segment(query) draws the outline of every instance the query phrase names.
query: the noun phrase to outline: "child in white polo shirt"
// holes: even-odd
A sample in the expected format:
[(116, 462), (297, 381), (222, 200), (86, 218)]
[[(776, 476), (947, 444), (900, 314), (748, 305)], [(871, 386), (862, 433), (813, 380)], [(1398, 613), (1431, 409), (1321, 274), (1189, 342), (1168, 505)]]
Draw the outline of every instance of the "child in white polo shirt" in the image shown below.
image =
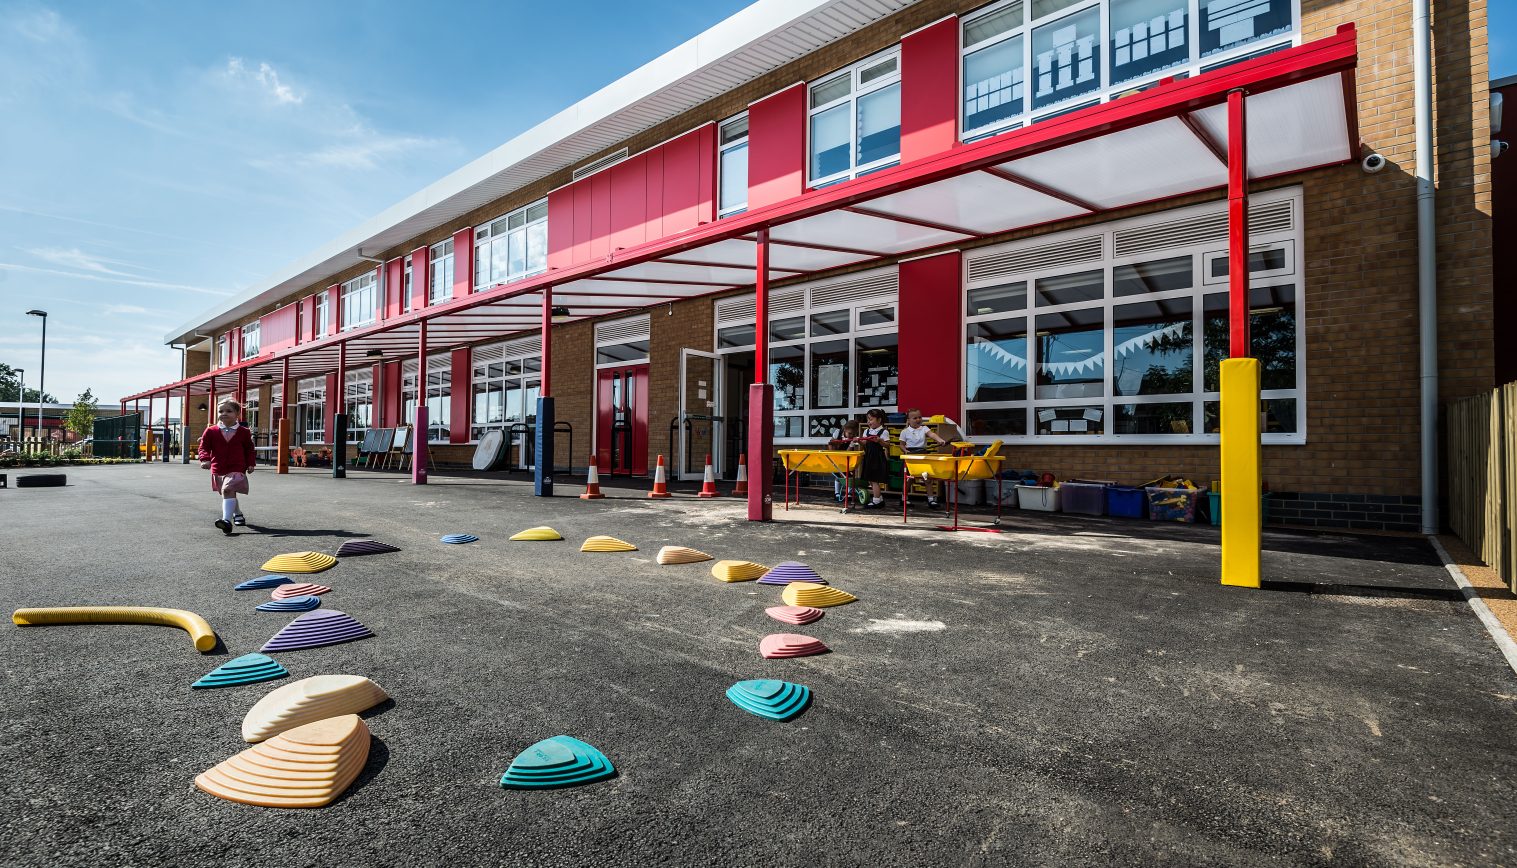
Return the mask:
[[(947, 443), (943, 438), (923, 424), (923, 417), (920, 409), (912, 408), (907, 410), (907, 425), (900, 430), (899, 437), (904, 452), (912, 453), (923, 453), (935, 451), (936, 447)], [(926, 503), (931, 508), (937, 508), (939, 504), (938, 496), (939, 486), (935, 483), (931, 483)], [(935, 446), (929, 447), (929, 441), (933, 441)]]

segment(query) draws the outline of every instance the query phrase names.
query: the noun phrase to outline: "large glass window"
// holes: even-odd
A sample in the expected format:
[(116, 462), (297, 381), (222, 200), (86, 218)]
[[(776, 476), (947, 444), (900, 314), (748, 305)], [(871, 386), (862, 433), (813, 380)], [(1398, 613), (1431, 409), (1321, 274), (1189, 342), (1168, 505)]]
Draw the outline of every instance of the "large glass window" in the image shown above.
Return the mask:
[(821, 186), (854, 177), (898, 162), (900, 150), (900, 83), (899, 54), (894, 50), (868, 59), (813, 83), (809, 91), (810, 133), (809, 177), (811, 186)]
[(348, 372), (344, 379), (344, 411), (347, 416), (347, 442), (351, 444), (361, 443), (364, 436), (371, 423), (373, 403), (373, 383), (372, 370)]
[(1293, 26), (1293, 4), (1288, 0), (1203, 0), (1200, 5), (1200, 48), (1202, 57), (1206, 57), (1290, 32)]
[(329, 315), (330, 305), (330, 297), (328, 292), (324, 291), (315, 295), (313, 333), (314, 337), (319, 338), (328, 336), (330, 321)]
[(476, 288), (480, 289), (517, 280), (540, 273), (546, 269), (547, 239), (547, 201), (543, 200), (512, 212), (476, 228), (474, 245), (475, 265), (474, 280)]
[(1184, 64), (1191, 59), (1188, 20), (1189, 3), (1184, 0), (1111, 0), (1109, 12), (1111, 36), (1108, 46), (1112, 83), (1122, 83)]
[(1100, 34), (1100, 7), (1091, 7), (1036, 27), (1032, 31), (1033, 79), (1033, 105), (1035, 109), (1049, 106), (1098, 90), (1101, 86), (1100, 57), (1096, 49)]
[(427, 378), (428, 438), (430, 442), (437, 443), (448, 442), (450, 434), (451, 404), (451, 361), (445, 357), (440, 365), (436, 360), (429, 360)]
[(326, 380), (323, 376), (298, 380), (294, 411), (295, 415), (294, 431), (307, 444), (324, 444), (326, 440), (325, 419), (326, 389)]
[(216, 345), (217, 368), (229, 366), (231, 364), (229, 343), (226, 335), (222, 335), (217, 338)]
[(377, 272), (370, 271), (342, 284), (341, 330), (345, 331), (375, 322), (378, 298), (378, 281)]
[(429, 252), (428, 285), (428, 303), (434, 304), (451, 299), (453, 294), (454, 266), (454, 246), (451, 238), (431, 247)]
[(402, 312), (410, 312), (412, 308), (413, 268), (411, 262), (411, 258), (407, 255), (403, 271), (402, 285), (401, 308)]
[(745, 211), (747, 204), (748, 188), (748, 117), (746, 113), (722, 123), (718, 128), (719, 178), (719, 216), (727, 216)]
[(252, 359), (260, 354), (260, 343), (261, 323), (256, 321), (241, 327), (241, 360)]
[(541, 359), (539, 355), (493, 358), (492, 347), (475, 353), (487, 360), (477, 362), (472, 366), (473, 408), (471, 423), (471, 438), (477, 440), (491, 429), (509, 429), (515, 425), (524, 423), (535, 414), (541, 374)]

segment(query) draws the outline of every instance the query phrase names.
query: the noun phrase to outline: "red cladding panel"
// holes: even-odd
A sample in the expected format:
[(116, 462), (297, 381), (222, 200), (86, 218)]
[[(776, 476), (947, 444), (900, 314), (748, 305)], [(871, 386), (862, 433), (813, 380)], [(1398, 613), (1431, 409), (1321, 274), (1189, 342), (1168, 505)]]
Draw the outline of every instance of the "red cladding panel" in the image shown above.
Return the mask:
[(646, 155), (639, 155), (609, 168), (606, 172), (610, 179), (610, 216), (611, 246), (613, 251), (638, 245), (650, 240), (646, 234)]
[(576, 183), (571, 188), (573, 192), (573, 262), (577, 265), (590, 261), (592, 257), (591, 244), (593, 233), (592, 219), (593, 209), (593, 191), (591, 183), (587, 179)]
[(384, 376), (381, 384), (382, 392), (382, 410), (387, 427), (397, 425), (401, 415), (401, 398), (402, 362), (397, 361), (384, 364)]
[(333, 418), (339, 408), (343, 406), (342, 380), (337, 373), (330, 373), (326, 377), (325, 405), (324, 409), (325, 439), (328, 444), (332, 443), (335, 431)]
[(400, 315), (402, 308), (402, 293), (404, 289), (404, 257), (398, 257), (386, 263), (383, 283), (384, 289), (384, 297), (380, 307), (380, 319), (390, 319)]
[(470, 351), (467, 347), (453, 350), (451, 357), (450, 430), (449, 442), (455, 444), (469, 443), (470, 436), (470, 409), (472, 393), (471, 386)]
[(611, 251), (610, 243), (611, 227), (611, 193), (610, 172), (602, 171), (585, 180), (591, 191), (591, 201), (590, 240), (589, 254), (592, 260), (603, 260)]
[(664, 203), (663, 177), (664, 161), (664, 154), (662, 149), (655, 149), (643, 155), (645, 166), (645, 204), (646, 226), (645, 236), (649, 240), (660, 238), (666, 234), (663, 227)]
[(417, 249), (411, 254), (412, 260), (412, 310), (416, 311), (425, 308), (427, 303), (428, 272), (429, 248), (422, 247)]
[(804, 191), (805, 165), (806, 85), (799, 83), (751, 105), (749, 111), (749, 186), (748, 210), (752, 210), (801, 195)]
[(961, 421), (962, 384), (959, 346), (963, 338), (963, 313), (961, 283), (961, 255), (955, 251), (935, 256), (903, 262), (899, 265), (898, 333), (899, 349), (899, 408), (918, 407), (928, 414), (943, 413)]
[(959, 73), (959, 41), (960, 25), (958, 17), (950, 17), (904, 37), (901, 44), (902, 87), (901, 104), (901, 161), (905, 163), (949, 150), (957, 144), (957, 100)]
[(328, 314), (327, 335), (337, 335), (340, 330), (341, 304), (341, 285), (331, 285), (327, 291)]
[(663, 187), (664, 193), (663, 234), (670, 235), (693, 228), (699, 223), (698, 208), (700, 197), (700, 182), (698, 145), (700, 141), (694, 132), (669, 142), (661, 146), (664, 159)]
[(473, 293), (475, 263), (474, 256), (473, 227), (460, 230), (453, 235), (454, 268), (453, 298), (459, 298)]
[(275, 352), (295, 346), (296, 340), (297, 314), (298, 304), (291, 304), (280, 308), (261, 318), (260, 333), (261, 352)]
[(572, 188), (567, 187), (550, 192), (548, 196), (548, 251), (547, 264), (550, 269), (568, 268), (576, 263), (573, 250), (574, 236), (574, 193)]
[(697, 207), (697, 221), (702, 224), (714, 222), (716, 218), (717, 189), (716, 144), (717, 133), (715, 124), (709, 124), (694, 132), (700, 138), (697, 149), (699, 176), (700, 174)]

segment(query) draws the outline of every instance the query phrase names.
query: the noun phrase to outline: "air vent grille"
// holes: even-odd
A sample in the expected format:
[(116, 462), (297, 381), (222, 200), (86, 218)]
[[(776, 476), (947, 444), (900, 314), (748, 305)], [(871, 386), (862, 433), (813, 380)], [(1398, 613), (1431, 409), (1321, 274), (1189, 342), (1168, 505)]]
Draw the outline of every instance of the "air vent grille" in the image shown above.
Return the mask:
[(809, 289), (811, 307), (819, 307), (868, 301), (895, 301), (898, 293), (898, 270), (892, 268), (818, 286), (813, 286)]
[(971, 283), (984, 280), (995, 280), (1019, 273), (1101, 260), (1104, 252), (1104, 235), (1093, 235), (1032, 247), (1024, 247), (980, 256), (969, 260), (967, 277)]
[(629, 151), (624, 147), (614, 152), (573, 170), (571, 174), (572, 179), (576, 181), (600, 171), (627, 158)]
[(604, 346), (650, 339), (651, 331), (651, 320), (648, 314), (609, 322), (597, 323), (596, 328), (596, 346)]

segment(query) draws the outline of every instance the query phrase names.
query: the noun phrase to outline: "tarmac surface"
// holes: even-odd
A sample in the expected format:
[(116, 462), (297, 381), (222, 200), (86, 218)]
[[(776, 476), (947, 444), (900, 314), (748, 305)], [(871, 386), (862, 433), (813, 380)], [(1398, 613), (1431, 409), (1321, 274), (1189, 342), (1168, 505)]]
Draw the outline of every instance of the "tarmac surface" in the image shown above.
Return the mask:
[[(181, 630), (134, 626), (0, 627), (4, 698), (0, 720), (0, 862), (9, 865), (666, 865), (1345, 864), (1478, 865), (1516, 863), (1517, 681), (1425, 541), (1407, 538), (1266, 533), (1267, 591), (1219, 587), (1214, 528), (1014, 512), (998, 534), (940, 534), (926, 517), (846, 516), (815, 502), (766, 527), (745, 523), (739, 501), (647, 501), (636, 492), (586, 503), (570, 485), (545, 502), (520, 481), (438, 476), (427, 488), (360, 470), (339, 482), (318, 471), (256, 472), (245, 510), (252, 525), (228, 539), (210, 525), (219, 508), (202, 470), (176, 465), (70, 468), (68, 488), (0, 490), (0, 603), (7, 607), (98, 604), (164, 605), (200, 612), (220, 634), (225, 649), (201, 656)], [(194, 776), (244, 748), (239, 722), (256, 699), (285, 682), (192, 692), (190, 683), (227, 659), (255, 650), (291, 618), (252, 610), (268, 593), (232, 591), (270, 556), (367, 536), (403, 547), (398, 553), (346, 559), (314, 580), (334, 587), (322, 605), (350, 613), (378, 635), (348, 644), (276, 655), (296, 678), (338, 672), (371, 676), (394, 700), (366, 715), (376, 742), (359, 782), (331, 807), (300, 812), (222, 802), (193, 788)], [(797, 559), (861, 599), (799, 629), (766, 618), (779, 588), (716, 582), (707, 564), (656, 566), (652, 557), (666, 543), (768, 564)], [(603, 749), (620, 773), (611, 781), (547, 792), (502, 791), (498, 781), (514, 756), (537, 739), (568, 733)], [(788, 724), (742, 713), (723, 696), (731, 682), (768, 676), (810, 686), (814, 704)], [(757, 642), (770, 632), (803, 632), (826, 641), (832, 653), (804, 659), (762, 660)], [(578, 552), (590, 534), (614, 534), (642, 548), (626, 555)], [(544, 523), (564, 532), (567, 542), (508, 543), (510, 533)], [(466, 531), (482, 538), (472, 545), (440, 545), (438, 536)]]

